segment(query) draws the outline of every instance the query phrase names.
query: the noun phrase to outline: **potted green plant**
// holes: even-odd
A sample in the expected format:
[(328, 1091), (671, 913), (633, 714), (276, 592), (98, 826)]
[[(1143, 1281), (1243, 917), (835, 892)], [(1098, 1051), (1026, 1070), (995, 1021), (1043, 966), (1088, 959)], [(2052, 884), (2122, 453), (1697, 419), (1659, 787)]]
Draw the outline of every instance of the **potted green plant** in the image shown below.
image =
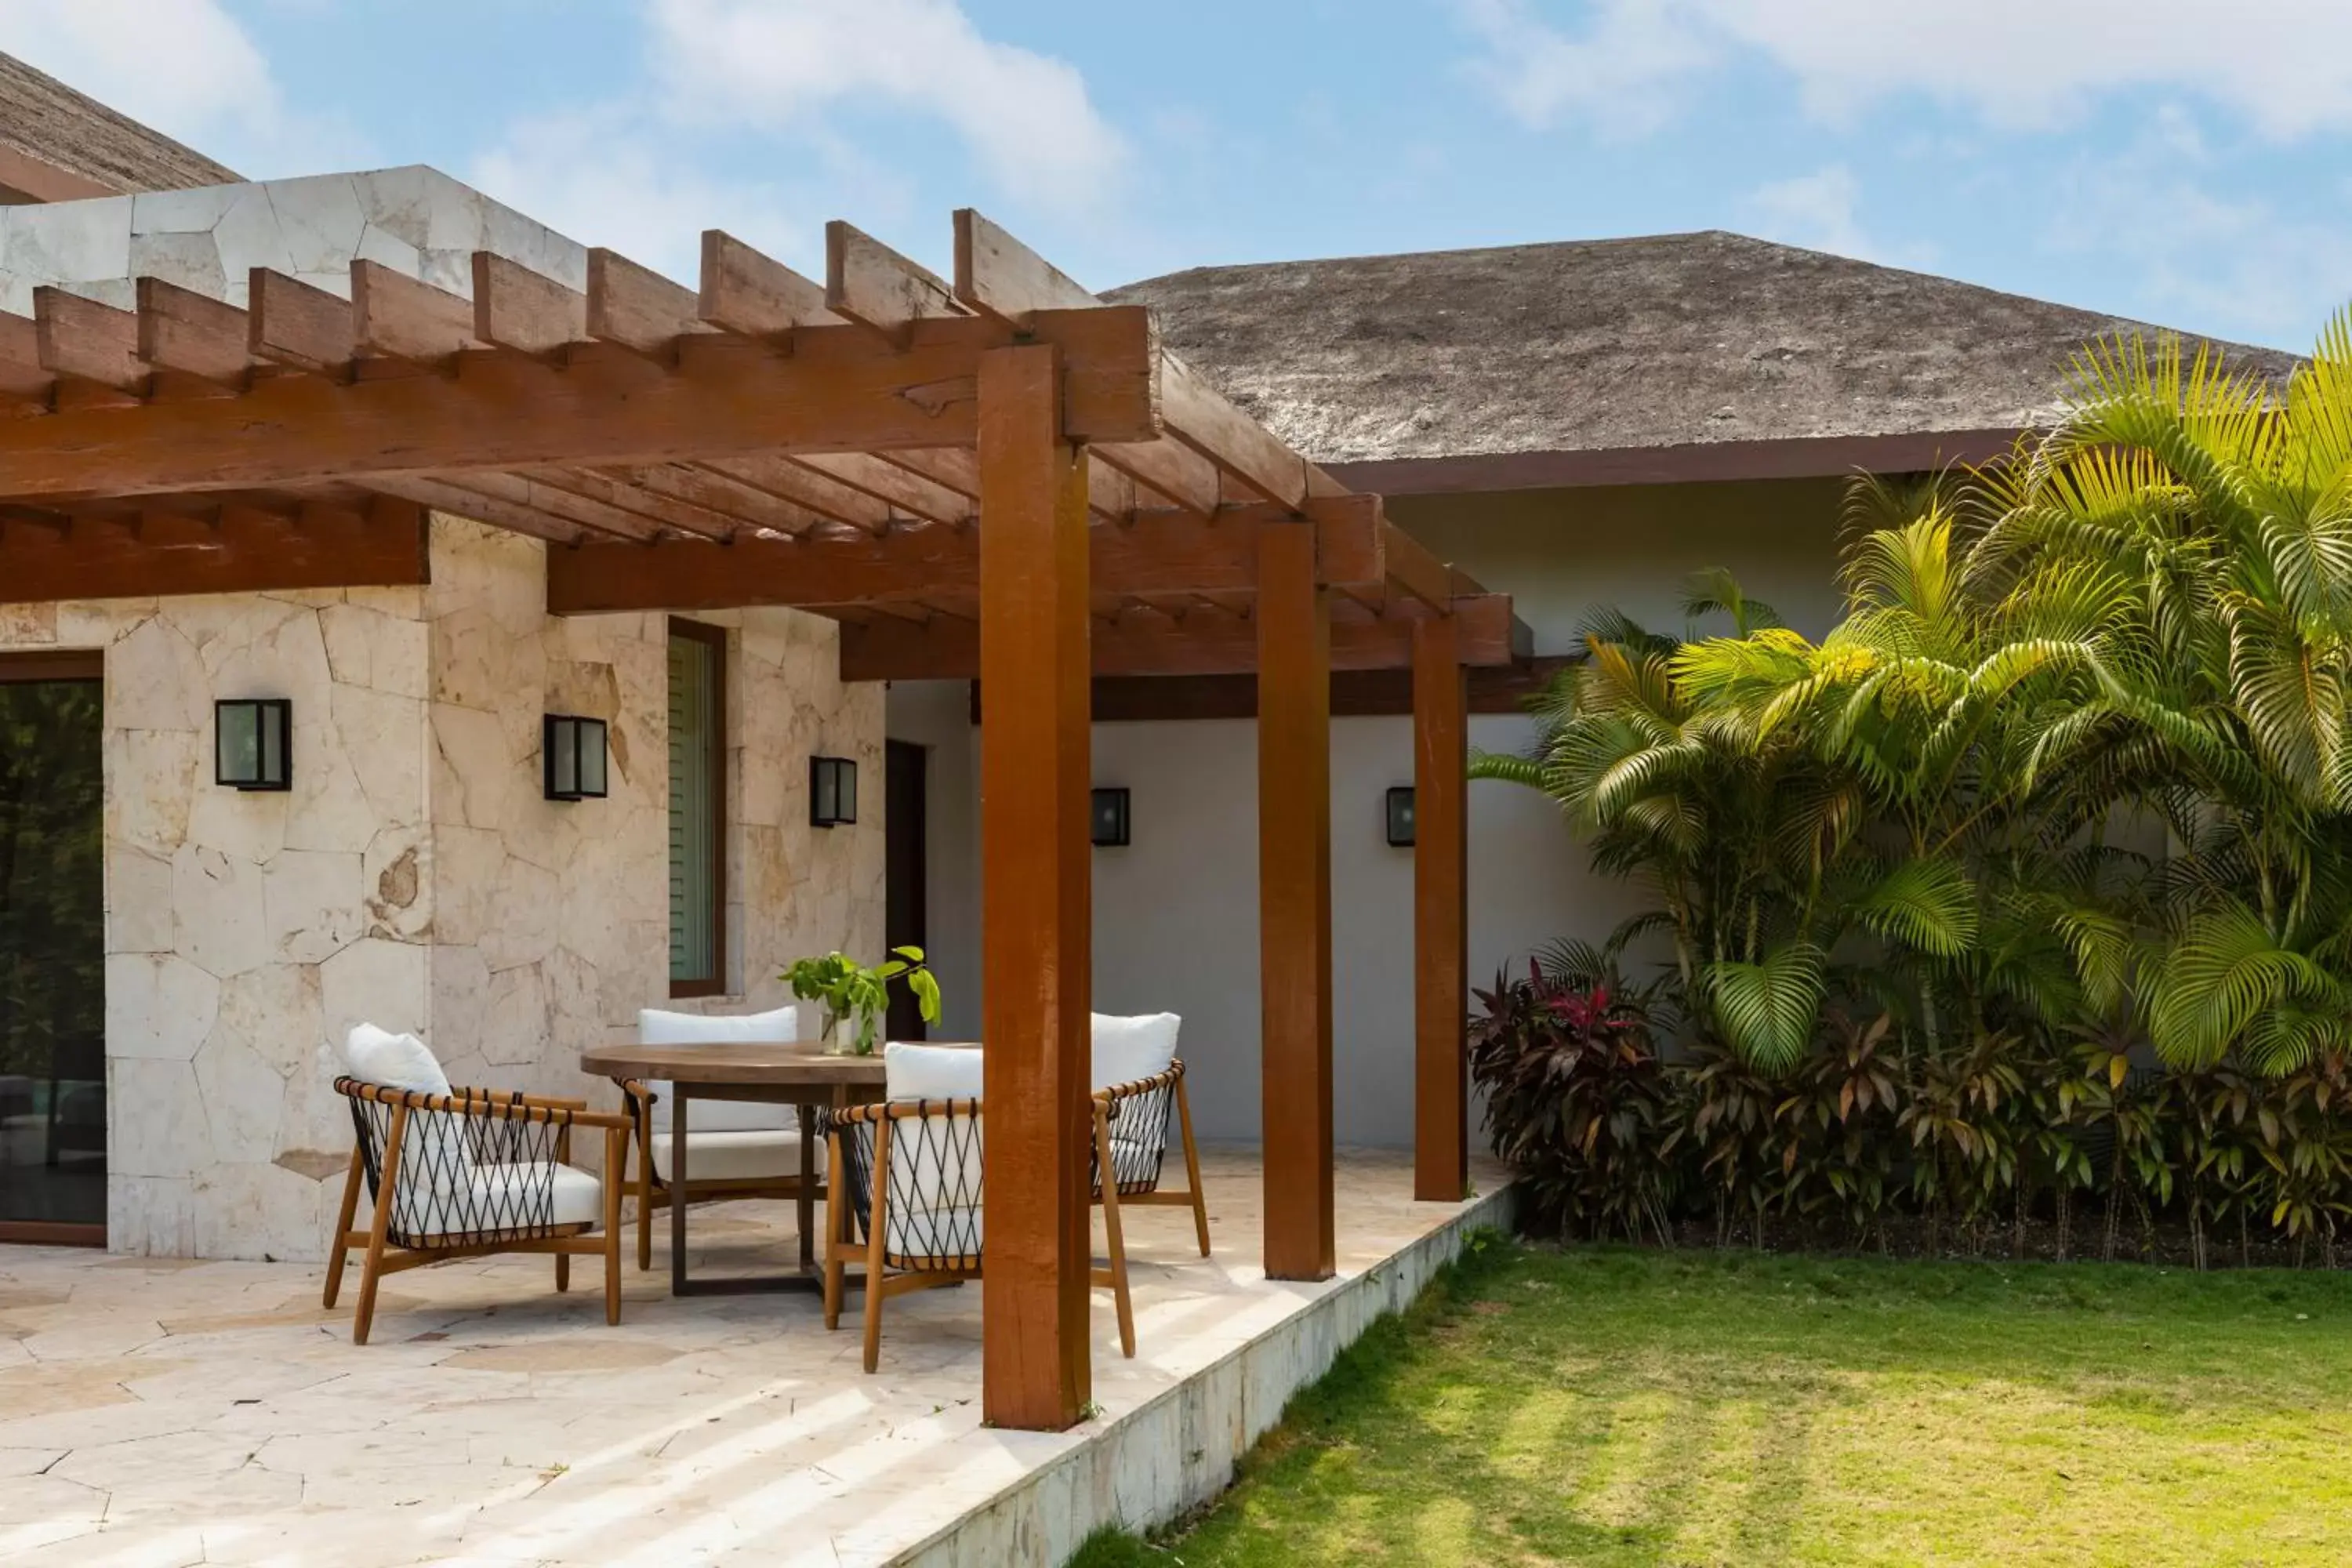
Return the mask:
[(889, 984), (902, 979), (916, 998), (924, 1022), (936, 1025), (940, 1017), (940, 989), (920, 947), (901, 946), (880, 964), (867, 968), (837, 951), (820, 957), (803, 958), (793, 963), (781, 976), (799, 999), (818, 1002), (824, 1011), (822, 1037), (827, 1049), (845, 1054), (869, 1055), (875, 1047), (879, 1022), (887, 1006)]

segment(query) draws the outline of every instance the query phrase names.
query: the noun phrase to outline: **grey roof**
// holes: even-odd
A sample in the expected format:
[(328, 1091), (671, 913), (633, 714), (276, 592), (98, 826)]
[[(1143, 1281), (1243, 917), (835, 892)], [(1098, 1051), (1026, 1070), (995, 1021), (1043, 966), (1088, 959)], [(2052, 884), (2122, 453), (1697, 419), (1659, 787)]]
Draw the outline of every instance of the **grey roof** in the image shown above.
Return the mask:
[[(1310, 458), (1335, 463), (2020, 428), (2050, 413), (2074, 353), (2089, 339), (2142, 324), (1943, 279), (1711, 230), (1685, 235), (1189, 269), (1113, 290), (1112, 299), (1160, 306), (1166, 343)], [(2232, 346), (2231, 356), (2283, 377), (2295, 359), (2279, 351)]]
[[(10, 56), (0, 54), (0, 143), (118, 192), (164, 190), (227, 184), (241, 178), (225, 166), (110, 108)], [(158, 68), (172, 68), (169, 62), (159, 62)]]

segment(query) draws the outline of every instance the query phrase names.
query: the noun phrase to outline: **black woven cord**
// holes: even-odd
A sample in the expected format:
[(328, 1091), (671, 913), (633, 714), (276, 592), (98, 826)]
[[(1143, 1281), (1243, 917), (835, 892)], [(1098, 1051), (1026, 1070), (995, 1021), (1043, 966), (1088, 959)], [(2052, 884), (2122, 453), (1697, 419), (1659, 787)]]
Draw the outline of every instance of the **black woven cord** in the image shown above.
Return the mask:
[[(1113, 1168), (1118, 1193), (1123, 1196), (1151, 1193), (1159, 1187), (1165, 1155), (1168, 1123), (1173, 1105), (1175, 1079), (1164, 1075), (1148, 1081), (1151, 1086), (1133, 1094), (1115, 1094), (1110, 1101), (1108, 1120)], [(1099, 1147), (1092, 1162), (1091, 1185), (1097, 1197), (1104, 1188)]]
[[(559, 1121), (517, 1115), (489, 1116), (421, 1108), (415, 1096), (406, 1113), (387, 1237), (395, 1246), (413, 1247), (531, 1239), (554, 1232), (554, 1179), (558, 1160)], [(378, 1196), (394, 1106), (382, 1100), (352, 1095), (349, 1099), (371, 1198)], [(519, 1094), (508, 1103), (520, 1108)]]

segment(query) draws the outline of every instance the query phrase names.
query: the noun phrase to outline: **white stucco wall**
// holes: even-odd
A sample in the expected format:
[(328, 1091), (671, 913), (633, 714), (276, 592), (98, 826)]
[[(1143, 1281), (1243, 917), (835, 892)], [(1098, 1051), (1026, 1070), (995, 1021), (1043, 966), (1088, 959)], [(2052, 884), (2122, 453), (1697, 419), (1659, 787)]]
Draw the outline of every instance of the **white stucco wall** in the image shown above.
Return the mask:
[[(578, 1052), (632, 1034), (638, 1007), (667, 1005), (666, 616), (550, 617), (544, 614), (544, 545), (459, 519), (434, 518), (431, 586), (0, 606), (0, 649), (103, 649), (110, 1247), (163, 1256), (320, 1258), (352, 1140), (332, 1042), (360, 1020), (423, 1034), (457, 1082), (619, 1100), (612, 1086), (579, 1075)], [(674, 1005), (723, 1011), (785, 1000), (775, 973), (802, 952), (879, 950), (884, 833), (879, 789), (856, 828), (808, 827), (805, 759), (814, 749), (851, 755), (879, 780), (883, 697), (878, 688), (840, 683), (833, 623), (787, 610), (709, 617), (730, 625), (731, 994)], [(213, 703), (231, 696), (293, 700), (293, 790), (246, 795), (212, 783)], [(610, 798), (562, 805), (541, 798), (539, 724), (549, 710), (602, 716), (612, 725)]]
[[(1097, 724), (1093, 732), (1095, 783), (1131, 789), (1135, 843), (1095, 855), (1094, 988), (1105, 1011), (1179, 1011), (1202, 1136), (1254, 1139), (1259, 1131), (1255, 723), (1213, 721)], [(1509, 592), (1544, 654), (1572, 651), (1585, 614), (1611, 602), (1664, 629), (1680, 630), (1683, 580), (1704, 566), (1727, 565), (1799, 627), (1818, 635), (1834, 616), (1837, 480), (1567, 490), (1391, 500), (1391, 514), (1436, 551), (1496, 590)], [(1403, 1145), (1412, 1136), (1412, 854), (1385, 845), (1381, 810), (1386, 788), (1412, 781), (1410, 720), (1394, 717), (1334, 720), (1332, 780), (1336, 1128), (1341, 1142)], [(1638, 905), (1624, 887), (1589, 873), (1584, 854), (1546, 799), (1509, 785), (1475, 784), (1470, 797), (1470, 983), (1484, 987), (1501, 966), (1564, 934), (1601, 935)], [(919, 683), (892, 690), (890, 732), (932, 746), (930, 917), (934, 952), (978, 952), (976, 805), (970, 783), (950, 802), (941, 780), (973, 777), (976, 741), (963, 683)], [(1530, 731), (1517, 715), (1475, 717), (1471, 743), (1489, 751), (1518, 750)], [(951, 1027), (977, 1021), (977, 969), (950, 999)]]

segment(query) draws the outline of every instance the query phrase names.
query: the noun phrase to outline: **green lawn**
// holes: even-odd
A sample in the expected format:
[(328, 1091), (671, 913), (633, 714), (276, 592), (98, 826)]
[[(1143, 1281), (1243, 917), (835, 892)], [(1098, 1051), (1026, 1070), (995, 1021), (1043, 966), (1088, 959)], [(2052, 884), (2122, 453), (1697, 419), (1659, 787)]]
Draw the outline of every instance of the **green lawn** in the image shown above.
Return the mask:
[(1496, 1240), (1437, 1285), (1405, 1319), (1381, 1323), (1257, 1449), (1236, 1488), (1209, 1513), (1156, 1543), (1098, 1539), (1078, 1561), (1087, 1568), (1376, 1563), (1454, 1564), (2341, 1564), (2352, 1562), (2352, 1277), (2263, 1271), (2199, 1276), (2135, 1266), (1892, 1263), (1616, 1249), (1533, 1250)]

